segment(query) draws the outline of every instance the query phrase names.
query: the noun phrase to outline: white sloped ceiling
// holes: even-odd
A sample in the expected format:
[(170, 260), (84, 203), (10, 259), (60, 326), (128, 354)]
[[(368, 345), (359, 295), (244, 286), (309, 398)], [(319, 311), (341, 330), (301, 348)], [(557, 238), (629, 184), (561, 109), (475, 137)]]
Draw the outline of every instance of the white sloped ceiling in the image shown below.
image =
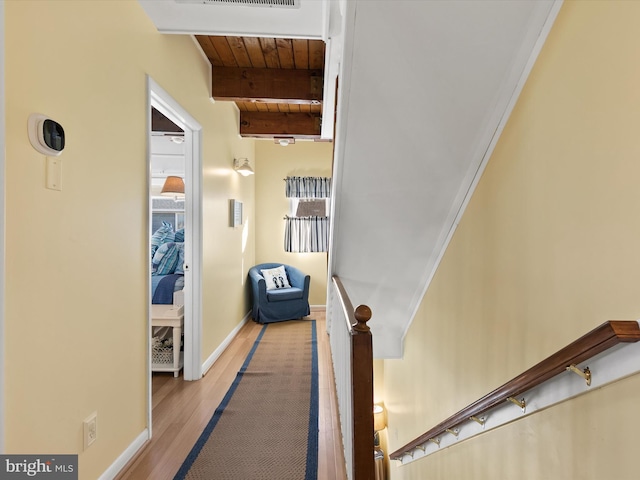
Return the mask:
[(374, 357), (395, 358), (402, 356), (402, 341), (473, 186), (485, 163), (559, 8), (559, 2), (541, 0), (497, 1), (382, 1), (360, 0), (346, 2), (336, 141), (334, 233), (331, 272), (340, 276), (354, 304), (366, 304), (374, 311), (370, 324), (374, 340)]

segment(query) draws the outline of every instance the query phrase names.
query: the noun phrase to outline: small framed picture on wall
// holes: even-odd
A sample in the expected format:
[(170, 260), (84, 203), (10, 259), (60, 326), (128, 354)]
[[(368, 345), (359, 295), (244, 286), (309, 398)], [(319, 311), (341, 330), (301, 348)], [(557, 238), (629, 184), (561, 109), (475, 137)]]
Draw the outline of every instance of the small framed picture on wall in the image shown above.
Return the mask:
[(234, 199), (230, 199), (229, 204), (230, 202), (230, 207), (229, 216), (230, 226), (233, 227), (241, 226), (243, 222), (243, 218), (242, 217), (243, 213), (242, 209), (243, 205), (240, 201)]

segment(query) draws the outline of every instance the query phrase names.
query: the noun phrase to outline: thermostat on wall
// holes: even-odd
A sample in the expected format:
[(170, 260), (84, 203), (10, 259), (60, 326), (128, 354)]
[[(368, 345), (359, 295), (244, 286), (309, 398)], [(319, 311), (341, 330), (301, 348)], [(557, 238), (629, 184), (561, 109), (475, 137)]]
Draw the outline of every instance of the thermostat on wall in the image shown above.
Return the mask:
[(35, 113), (29, 116), (28, 123), (28, 134), (30, 142), (37, 151), (48, 156), (59, 156), (65, 146), (65, 135), (63, 127), (58, 123), (44, 115)]

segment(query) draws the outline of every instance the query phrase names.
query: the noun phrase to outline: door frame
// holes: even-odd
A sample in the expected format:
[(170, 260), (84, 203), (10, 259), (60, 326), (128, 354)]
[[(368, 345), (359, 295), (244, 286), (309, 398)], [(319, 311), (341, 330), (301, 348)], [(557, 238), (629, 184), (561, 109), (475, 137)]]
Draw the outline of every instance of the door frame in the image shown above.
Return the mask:
[[(149, 201), (149, 216), (148, 220), (149, 242), (151, 237), (151, 135), (151, 107), (155, 108), (177, 125), (184, 130), (185, 146), (185, 221), (185, 249), (184, 344), (185, 348), (183, 376), (185, 380), (199, 380), (202, 376), (201, 345), (202, 317), (202, 130), (201, 125), (168, 94), (160, 85), (147, 75), (148, 102), (147, 107), (147, 165), (148, 169), (147, 182), (147, 189)], [(151, 385), (151, 286), (149, 282), (148, 299), (147, 340), (148, 360), (148, 424), (151, 431), (152, 390)], [(149, 261), (149, 268), (149, 279), (151, 275), (151, 266)]]
[(4, 2), (0, 2), (0, 253), (2, 261), (0, 263), (0, 337), (2, 344), (0, 347), (0, 453), (5, 453), (5, 394), (4, 390), (5, 378), (5, 354), (6, 340), (4, 320), (5, 302), (5, 259), (6, 255), (5, 248), (5, 134), (5, 114), (4, 55), (5, 50), (4, 45)]

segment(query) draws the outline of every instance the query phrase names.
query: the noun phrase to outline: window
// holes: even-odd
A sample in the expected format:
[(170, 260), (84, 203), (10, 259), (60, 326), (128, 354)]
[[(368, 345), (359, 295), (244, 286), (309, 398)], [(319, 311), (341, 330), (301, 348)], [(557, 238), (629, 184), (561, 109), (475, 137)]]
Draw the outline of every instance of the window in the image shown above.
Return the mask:
[(285, 219), (285, 243), (284, 247), (286, 252), (328, 252), (329, 234), (329, 200), (331, 188), (331, 179), (322, 177), (287, 177), (286, 182), (286, 195), (290, 200), (289, 215)]
[(327, 216), (329, 207), (328, 206), (328, 199), (310, 199), (290, 198), (290, 216), (298, 217), (319, 216)]

